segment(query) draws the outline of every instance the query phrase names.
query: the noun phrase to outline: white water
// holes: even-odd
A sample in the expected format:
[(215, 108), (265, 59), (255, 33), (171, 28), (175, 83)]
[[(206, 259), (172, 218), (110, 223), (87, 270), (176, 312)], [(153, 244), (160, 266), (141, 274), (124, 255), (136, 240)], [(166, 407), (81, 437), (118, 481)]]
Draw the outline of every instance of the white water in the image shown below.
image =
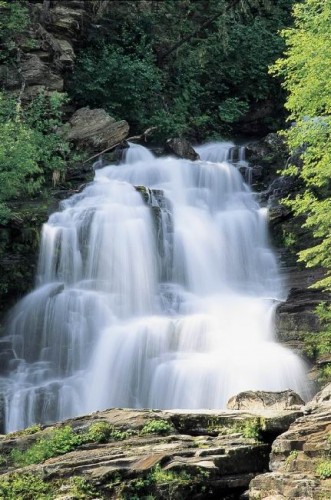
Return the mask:
[[(0, 380), (5, 399), (7, 431), (23, 428), (35, 422), (48, 422), (108, 407), (193, 408), (224, 408), (229, 397), (243, 390), (281, 390), (292, 388), (305, 397), (306, 378), (304, 364), (296, 355), (274, 341), (273, 320), (276, 304), (284, 295), (275, 257), (268, 244), (265, 209), (261, 209), (236, 168), (228, 161), (234, 144), (218, 144), (197, 148), (203, 161), (195, 162), (170, 158), (156, 159), (144, 147), (131, 147), (127, 153), (127, 163), (119, 166), (108, 166), (96, 171), (95, 181), (82, 192), (63, 202), (61, 211), (53, 214), (43, 229), (36, 289), (22, 300), (12, 312), (7, 333), (16, 355), (10, 375)], [(134, 186), (147, 186), (148, 205)], [(238, 161), (245, 161), (241, 150)]]

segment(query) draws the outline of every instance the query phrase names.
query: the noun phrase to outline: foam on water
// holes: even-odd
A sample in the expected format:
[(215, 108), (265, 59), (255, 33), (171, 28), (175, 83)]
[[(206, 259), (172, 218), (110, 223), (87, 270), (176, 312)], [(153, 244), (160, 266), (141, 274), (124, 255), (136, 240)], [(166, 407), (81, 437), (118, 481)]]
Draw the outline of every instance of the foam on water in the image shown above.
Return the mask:
[(15, 352), (8, 375), (0, 380), (5, 402), (7, 431), (19, 429), (37, 422), (49, 422), (107, 407), (193, 408), (224, 408), (229, 397), (243, 390), (282, 390), (290, 388), (307, 397), (306, 366), (295, 354), (276, 343), (273, 330), (275, 306), (285, 297), (275, 257), (268, 243), (266, 211), (260, 208), (233, 162), (245, 163), (242, 148), (235, 159), (233, 143), (218, 143), (197, 148), (202, 160), (197, 162), (168, 158), (157, 159), (143, 147), (131, 146), (126, 154), (126, 163), (116, 166), (110, 165), (96, 171), (95, 180), (80, 193), (63, 202), (60, 211), (53, 214), (43, 228), (36, 289), (15, 306), (10, 316), (5, 336)]

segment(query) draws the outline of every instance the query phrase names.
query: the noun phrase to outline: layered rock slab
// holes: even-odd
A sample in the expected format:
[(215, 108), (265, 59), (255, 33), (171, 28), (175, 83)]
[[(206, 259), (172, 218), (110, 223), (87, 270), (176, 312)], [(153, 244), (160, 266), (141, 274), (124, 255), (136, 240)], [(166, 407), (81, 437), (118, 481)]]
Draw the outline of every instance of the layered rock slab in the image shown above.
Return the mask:
[(270, 468), (272, 472), (254, 478), (250, 485), (249, 499), (279, 499), (298, 498), (304, 500), (327, 499), (331, 498), (331, 383), (324, 390), (317, 394), (313, 400), (304, 407), (305, 414), (292, 423), (288, 431), (277, 437), (273, 444), (270, 459)]
[[(178, 498), (236, 498), (247, 489), (249, 483), (254, 476), (268, 469), (271, 436), (284, 431), (301, 413), (297, 411), (192, 411), (160, 411), (113, 409), (69, 420), (53, 427), (46, 427), (31, 435), (23, 431), (2, 437), (0, 444), (0, 452), (7, 462), (0, 471), (0, 481), (14, 473), (32, 474), (58, 490), (60, 486), (65, 491), (73, 477), (83, 478), (98, 494), (90, 498), (146, 498), (147, 494), (159, 499)], [(85, 433), (96, 423), (108, 424), (114, 430), (106, 442), (86, 442), (70, 452), (46, 460), (42, 463), (19, 468), (13, 459), (13, 450), (30, 450), (34, 443), (52, 435), (58, 429), (69, 426), (75, 435)], [(50, 498), (62, 498), (57, 492)], [(67, 492), (67, 498), (76, 498)]]

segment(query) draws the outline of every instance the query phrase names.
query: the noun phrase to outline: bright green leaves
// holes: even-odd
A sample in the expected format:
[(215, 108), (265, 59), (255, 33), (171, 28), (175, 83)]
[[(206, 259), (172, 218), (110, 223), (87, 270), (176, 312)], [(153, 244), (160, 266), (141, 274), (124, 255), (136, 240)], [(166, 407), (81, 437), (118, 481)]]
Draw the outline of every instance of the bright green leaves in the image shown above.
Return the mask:
[(11, 214), (6, 202), (27, 196), (30, 197), (39, 193), (45, 183), (50, 183), (53, 178), (59, 179), (64, 174), (68, 160), (71, 156), (71, 151), (69, 143), (65, 141), (59, 132), (62, 122), (62, 106), (66, 99), (63, 95), (55, 92), (49, 95), (42, 92), (23, 110), (17, 100), (6, 94), (0, 92), (0, 134), (1, 138), (0, 151), (0, 223), (5, 222)]
[[(310, 267), (321, 266), (327, 270), (327, 277), (319, 282), (318, 286), (331, 289), (331, 96), (331, 34), (330, 30), (331, 10), (331, 0), (307, 0), (294, 6), (295, 27), (282, 32), (287, 48), (284, 58), (277, 61), (270, 71), (284, 79), (283, 87), (289, 92), (286, 106), (290, 113), (289, 120), (295, 122), (285, 133), (291, 152), (301, 151), (302, 167), (296, 169), (305, 186), (305, 192), (288, 202), (296, 214), (303, 214), (307, 216), (305, 226), (311, 229), (313, 235), (316, 239), (316, 244), (300, 253), (298, 257)], [(291, 167), (287, 173), (293, 174)]]

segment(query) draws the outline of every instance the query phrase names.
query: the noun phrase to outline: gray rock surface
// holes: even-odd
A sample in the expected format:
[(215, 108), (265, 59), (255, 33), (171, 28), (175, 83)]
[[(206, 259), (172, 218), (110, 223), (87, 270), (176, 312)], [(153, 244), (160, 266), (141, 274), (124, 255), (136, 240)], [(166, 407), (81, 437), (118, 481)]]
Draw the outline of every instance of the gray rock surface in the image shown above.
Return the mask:
[[(236, 411), (197, 411), (173, 410), (169, 411), (112, 409), (72, 419), (52, 427), (47, 427), (30, 434), (28, 430), (0, 437), (0, 452), (3, 458), (0, 473), (0, 480), (13, 474), (32, 474), (48, 485), (61, 485), (63, 494), (57, 490), (51, 498), (58, 498), (65, 494), (70, 497), (70, 478), (76, 477), (83, 478), (98, 494), (92, 498), (108, 499), (131, 498), (147, 498), (148, 494), (158, 499), (238, 498), (247, 488), (252, 478), (257, 474), (268, 470), (270, 444), (264, 436), (285, 431), (301, 413), (296, 411), (258, 411), (254, 412)], [(46, 460), (42, 463), (19, 468), (13, 460), (12, 450), (27, 450), (36, 442), (51, 436), (58, 429), (69, 426), (77, 436), (87, 431), (95, 424), (109, 425), (112, 431), (106, 440), (98, 441), (91, 440), (67, 453)]]
[(200, 158), (199, 154), (195, 151), (191, 144), (185, 139), (181, 138), (171, 138), (166, 141), (166, 146), (169, 151), (177, 156), (177, 157), (193, 161), (201, 159)]
[(249, 498), (262, 500), (271, 498), (284, 499), (295, 498), (305, 500), (330, 499), (331, 495), (331, 462), (330, 458), (331, 450), (331, 383), (324, 390), (317, 394), (313, 399), (303, 410), (307, 413), (291, 424), (289, 430), (277, 437), (273, 444), (270, 459), (270, 468), (272, 472), (255, 477), (250, 484)]
[(125, 140), (128, 135), (129, 129), (129, 125), (125, 120), (117, 121), (113, 118), (103, 109), (92, 109), (85, 107), (77, 110), (73, 115), (69, 121), (69, 127), (64, 133), (67, 139), (74, 142), (81, 147), (86, 147), (97, 152), (113, 146), (120, 143)]

